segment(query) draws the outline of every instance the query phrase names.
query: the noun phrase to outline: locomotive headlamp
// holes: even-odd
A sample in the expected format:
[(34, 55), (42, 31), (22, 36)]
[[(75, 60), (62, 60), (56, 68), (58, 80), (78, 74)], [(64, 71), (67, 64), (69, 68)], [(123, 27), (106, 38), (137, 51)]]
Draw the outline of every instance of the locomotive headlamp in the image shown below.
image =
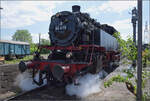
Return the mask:
[(63, 69), (69, 69), (71, 67), (69, 66), (62, 66)]
[(72, 52), (68, 52), (66, 55), (66, 58), (70, 58), (72, 56)]

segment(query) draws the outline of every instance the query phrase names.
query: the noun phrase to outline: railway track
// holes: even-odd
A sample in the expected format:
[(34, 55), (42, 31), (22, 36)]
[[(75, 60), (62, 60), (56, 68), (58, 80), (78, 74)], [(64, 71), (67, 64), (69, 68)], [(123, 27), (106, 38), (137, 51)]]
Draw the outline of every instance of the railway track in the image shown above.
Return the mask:
[(12, 97), (4, 100), (5, 101), (21, 100), (51, 100), (49, 101), (58, 100), (73, 100), (78, 99), (74, 96), (70, 96), (66, 95), (65, 91), (65, 87), (61, 87), (51, 86), (52, 87), (45, 86), (41, 86), (41, 87), (33, 89), (29, 91), (27, 91)]
[(17, 100), (19, 98), (29, 94), (30, 93), (35, 93), (33, 92), (38, 91), (45, 88), (47, 86), (41, 86), (41, 87), (33, 89), (29, 91), (24, 92), (12, 97), (5, 100), (4, 101)]

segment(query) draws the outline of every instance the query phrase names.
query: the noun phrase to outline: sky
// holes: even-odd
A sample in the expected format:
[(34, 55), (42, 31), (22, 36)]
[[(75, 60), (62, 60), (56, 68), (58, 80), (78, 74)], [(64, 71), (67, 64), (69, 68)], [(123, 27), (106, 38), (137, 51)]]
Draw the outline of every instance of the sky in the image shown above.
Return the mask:
[[(16, 31), (17, 30), (27, 29), (31, 34), (33, 39), (33, 42), (36, 43), (38, 42), (38, 36), (40, 32), (41, 34), (41, 38), (48, 39), (49, 39), (48, 31), (51, 18), (51, 16), (61, 11), (72, 11), (72, 5), (80, 5), (81, 7), (81, 12), (85, 12), (89, 13), (91, 17), (95, 19), (102, 24), (107, 24), (111, 25), (117, 29), (120, 32), (123, 39), (127, 39), (130, 36), (132, 36), (132, 31), (131, 14), (131, 10), (135, 7), (137, 6), (137, 1), (133, 0), (125, 0), (121, 1), (115, 0), (116, 1), (110, 0), (112, 1), (106, 0), (100, 1), (81, 1), (75, 0), (77, 1), (0, 1), (1, 5), (0, 6), (1, 7), (3, 8), (0, 13), (1, 19), (0, 17), (1, 25), (1, 39), (4, 40), (11, 40), (13, 35)], [(145, 27), (145, 23), (147, 20), (149, 26), (150, 13), (148, 12), (150, 12), (149, 8), (150, 4), (149, 0), (144, 0), (143, 3), (143, 33), (144, 31)], [(145, 36), (145, 40), (150, 41), (150, 35), (146, 37)]]

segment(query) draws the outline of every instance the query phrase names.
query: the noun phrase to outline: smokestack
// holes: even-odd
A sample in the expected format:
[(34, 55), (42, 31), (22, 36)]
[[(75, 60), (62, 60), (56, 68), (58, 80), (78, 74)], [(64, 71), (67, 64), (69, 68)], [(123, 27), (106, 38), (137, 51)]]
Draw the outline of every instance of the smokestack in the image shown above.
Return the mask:
[(72, 6), (72, 12), (80, 12), (80, 6), (79, 5), (76, 5)]

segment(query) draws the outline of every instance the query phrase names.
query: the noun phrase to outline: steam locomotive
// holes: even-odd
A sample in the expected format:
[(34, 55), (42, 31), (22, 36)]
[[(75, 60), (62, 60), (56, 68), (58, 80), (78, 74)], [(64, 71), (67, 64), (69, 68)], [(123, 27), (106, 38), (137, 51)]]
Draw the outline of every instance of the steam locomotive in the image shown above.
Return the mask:
[[(39, 46), (39, 50), (35, 52), (33, 60), (29, 62), (25, 62), (21, 61), (19, 64), (19, 69), (22, 73), (23, 72), (27, 69), (31, 69), (32, 70), (33, 80), (37, 85), (41, 85), (43, 84), (43, 80), (46, 79), (49, 85), (50, 84), (64, 84), (71, 83), (78, 84), (77, 79), (78, 76), (83, 75), (87, 73), (97, 73), (103, 69), (107, 71), (108, 72), (112, 71), (117, 64), (118, 66), (118, 63), (120, 59), (120, 57), (118, 49), (118, 43), (116, 39), (113, 35), (113, 34), (118, 31), (112, 27), (106, 24), (101, 24), (95, 20), (91, 18), (89, 14), (80, 12), (80, 6), (76, 5), (75, 5), (73, 6), (72, 7), (72, 12), (66, 11), (59, 12), (52, 16), (51, 18), (51, 22), (49, 28), (49, 36), (51, 41), (51, 45), (49, 46)], [(51, 50), (51, 52), (48, 57), (47, 59), (41, 59), (40, 56), (40, 51), (44, 48)], [(38, 70), (39, 74), (39, 79), (37, 82), (34, 78)]]

